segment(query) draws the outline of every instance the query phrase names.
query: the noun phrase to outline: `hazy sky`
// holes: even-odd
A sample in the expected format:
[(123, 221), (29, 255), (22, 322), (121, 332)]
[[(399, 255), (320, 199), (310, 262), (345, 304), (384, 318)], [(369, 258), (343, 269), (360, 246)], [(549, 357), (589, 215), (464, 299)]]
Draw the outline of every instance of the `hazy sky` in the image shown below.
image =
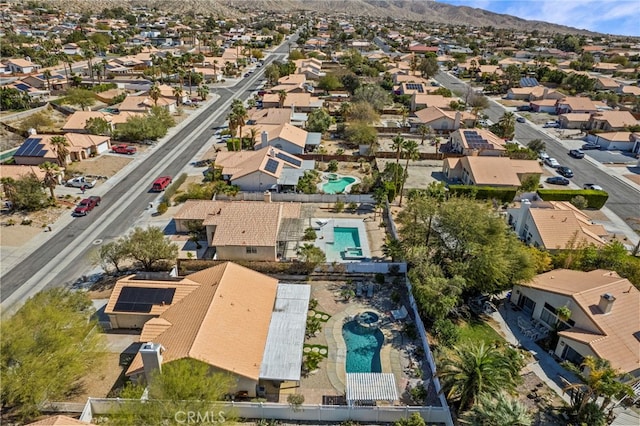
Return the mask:
[(640, 36), (640, 0), (436, 0), (446, 3), (484, 9), (493, 12), (507, 14), (530, 20), (539, 20), (609, 34)]

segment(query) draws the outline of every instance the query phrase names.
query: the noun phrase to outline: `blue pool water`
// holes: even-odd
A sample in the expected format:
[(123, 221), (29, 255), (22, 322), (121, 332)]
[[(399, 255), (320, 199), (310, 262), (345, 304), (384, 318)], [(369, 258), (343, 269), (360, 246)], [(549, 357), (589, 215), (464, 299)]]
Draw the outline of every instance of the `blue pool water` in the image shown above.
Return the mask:
[(360, 245), (360, 241), (358, 228), (352, 227), (334, 227), (334, 244), (327, 244), (327, 249), (333, 252), (338, 257), (344, 259), (348, 257), (362, 256), (362, 250)]
[(332, 180), (324, 184), (322, 188), (325, 194), (332, 194), (343, 193), (346, 187), (356, 181), (356, 179), (352, 177), (343, 177), (336, 180)]
[(347, 349), (346, 362), (346, 373), (371, 372), (382, 372), (380, 356), (380, 350), (384, 341), (384, 337), (382, 333), (379, 329), (365, 329), (358, 325), (356, 321), (349, 321), (343, 327), (343, 337), (345, 341)]

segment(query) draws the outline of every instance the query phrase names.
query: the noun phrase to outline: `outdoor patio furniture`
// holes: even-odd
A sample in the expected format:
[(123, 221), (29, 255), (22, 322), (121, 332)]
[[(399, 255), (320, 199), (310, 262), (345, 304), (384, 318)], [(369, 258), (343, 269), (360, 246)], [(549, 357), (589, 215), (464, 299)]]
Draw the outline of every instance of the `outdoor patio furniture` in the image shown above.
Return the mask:
[(391, 315), (396, 321), (405, 319), (408, 315), (408, 312), (405, 306), (403, 305), (400, 309), (396, 310), (391, 310)]

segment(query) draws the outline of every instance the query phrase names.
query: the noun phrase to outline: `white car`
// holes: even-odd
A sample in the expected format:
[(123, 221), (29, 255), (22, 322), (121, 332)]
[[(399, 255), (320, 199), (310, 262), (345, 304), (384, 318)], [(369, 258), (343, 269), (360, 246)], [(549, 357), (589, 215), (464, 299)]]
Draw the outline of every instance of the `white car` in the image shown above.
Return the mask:
[(556, 168), (560, 166), (559, 162), (554, 158), (553, 157), (549, 157), (545, 159), (544, 158), (544, 163), (549, 166), (553, 168)]
[(97, 181), (93, 179), (86, 178), (82, 176), (80, 177), (76, 177), (65, 182), (65, 185), (69, 187), (73, 187), (80, 188), (84, 187), (89, 188), (93, 188), (95, 185)]
[(604, 189), (600, 186), (596, 184), (591, 183), (587, 183), (583, 185), (583, 189), (588, 190), (602, 190)]
[(547, 152), (542, 151), (538, 153), (538, 158), (544, 161), (545, 160), (551, 157), (546, 153)]

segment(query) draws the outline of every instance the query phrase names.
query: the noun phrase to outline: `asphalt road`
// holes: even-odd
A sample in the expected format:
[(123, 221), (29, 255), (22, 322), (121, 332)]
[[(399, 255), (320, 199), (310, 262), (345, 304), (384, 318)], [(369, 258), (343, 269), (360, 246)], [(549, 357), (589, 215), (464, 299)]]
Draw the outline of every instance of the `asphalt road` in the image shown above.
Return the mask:
[[(568, 150), (558, 141), (537, 127), (528, 123), (516, 123), (516, 130), (515, 139), (524, 145), (534, 139), (540, 139), (546, 143), (546, 151), (551, 157), (555, 157), (561, 165), (569, 166), (574, 173), (574, 177), (569, 180), (582, 189), (583, 183), (594, 183), (600, 185), (609, 193), (609, 198), (605, 206), (630, 225), (632, 225), (632, 218), (640, 218), (640, 191), (599, 168), (586, 159), (574, 159), (568, 155)], [(437, 81), (454, 92), (465, 92), (467, 84), (444, 72), (439, 72), (436, 77)], [(497, 122), (506, 110), (503, 106), (490, 101), (489, 107), (483, 111), (488, 115), (491, 121)]]
[[(183, 127), (167, 141), (158, 145), (144, 161), (103, 195), (101, 205), (85, 217), (75, 219), (63, 229), (56, 233), (45, 243), (9, 271), (0, 275), (0, 298), (3, 314), (15, 310), (26, 298), (47, 287), (69, 285), (89, 269), (91, 249), (97, 247), (126, 233), (131, 226), (143, 213), (150, 203), (157, 199), (158, 194), (150, 192), (151, 183), (156, 177), (164, 175), (176, 176), (210, 139), (214, 132), (212, 128), (223, 124), (229, 111), (229, 106), (233, 98), (247, 99), (264, 73), (264, 65), (232, 88), (215, 88), (211, 91), (220, 96), (214, 103), (197, 112), (198, 116)], [(289, 44), (285, 41), (264, 61), (265, 65), (286, 57)]]

